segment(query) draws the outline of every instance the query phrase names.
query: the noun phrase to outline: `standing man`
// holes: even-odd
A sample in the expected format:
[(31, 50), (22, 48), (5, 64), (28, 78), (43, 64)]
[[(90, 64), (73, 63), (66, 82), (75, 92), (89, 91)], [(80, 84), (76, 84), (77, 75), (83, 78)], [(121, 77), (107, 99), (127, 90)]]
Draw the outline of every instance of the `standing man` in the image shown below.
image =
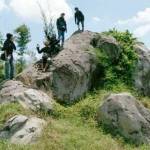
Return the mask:
[(80, 9), (76, 7), (75, 10), (75, 24), (79, 25), (78, 26), (78, 30), (80, 31), (80, 23), (82, 27), (82, 31), (84, 31), (84, 17), (83, 13), (79, 10)]
[(64, 16), (65, 18), (65, 13), (62, 13), (60, 17), (57, 19), (57, 24), (56, 22), (58, 33), (58, 38), (61, 43), (62, 48), (63, 47), (65, 39), (65, 32), (67, 32), (67, 26)]
[(6, 81), (8, 79), (13, 79), (14, 77), (14, 70), (13, 55), (13, 50), (16, 50), (16, 47), (13, 41), (14, 41), (13, 35), (9, 33), (7, 33), (6, 38), (7, 38), (5, 42), (4, 41), (4, 45), (3, 48), (2, 48), (5, 53), (5, 77)]

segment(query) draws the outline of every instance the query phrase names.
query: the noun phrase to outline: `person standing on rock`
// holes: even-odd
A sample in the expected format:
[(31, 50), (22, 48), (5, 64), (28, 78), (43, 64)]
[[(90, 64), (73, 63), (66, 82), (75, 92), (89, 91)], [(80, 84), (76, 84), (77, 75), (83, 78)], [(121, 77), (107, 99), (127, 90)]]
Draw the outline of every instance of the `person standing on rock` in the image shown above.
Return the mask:
[(80, 30), (80, 23), (82, 27), (82, 31), (84, 31), (84, 17), (83, 13), (79, 10), (80, 9), (76, 7), (75, 10), (75, 16), (74, 14), (75, 18), (75, 24), (77, 24), (78, 28), (79, 32)]
[(5, 78), (6, 80), (11, 79), (15, 78), (14, 77), (14, 70), (13, 55), (13, 50), (16, 50), (16, 47), (14, 43), (14, 39), (12, 34), (8, 33), (7, 32), (6, 39), (7, 37), (6, 41), (5, 41), (2, 49), (5, 53)]
[(65, 13), (62, 13), (60, 17), (58, 18), (56, 23), (58, 32), (58, 39), (60, 42), (62, 47), (63, 47), (65, 39), (65, 32), (67, 32), (67, 26), (64, 16), (65, 18)]

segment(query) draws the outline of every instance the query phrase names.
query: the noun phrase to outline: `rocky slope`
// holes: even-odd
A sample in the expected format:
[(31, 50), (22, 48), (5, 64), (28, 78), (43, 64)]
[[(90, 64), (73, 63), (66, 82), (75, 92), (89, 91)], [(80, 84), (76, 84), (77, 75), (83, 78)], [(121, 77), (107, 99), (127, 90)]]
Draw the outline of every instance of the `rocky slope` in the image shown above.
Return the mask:
[[(64, 48), (52, 61), (49, 71), (44, 73), (39, 70), (38, 66), (40, 62), (31, 65), (20, 74), (12, 81), (7, 81), (1, 86), (0, 95), (0, 105), (18, 101), (25, 109), (29, 109), (35, 112), (40, 111), (49, 112), (53, 111), (53, 107), (54, 99), (61, 103), (72, 104), (84, 96), (95, 84), (95, 79), (99, 78), (101, 72), (101, 68), (99, 68), (99, 61), (96, 55), (95, 48), (103, 49), (111, 59), (112, 62), (119, 58), (122, 51), (119, 44), (115, 38), (102, 34), (94, 33), (86, 30), (85, 32), (73, 34), (65, 43)], [(136, 143), (150, 143), (150, 135), (149, 131), (150, 113), (144, 106), (136, 102), (135, 98), (127, 94), (113, 95), (113, 93), (99, 109), (98, 114), (98, 122), (106, 121), (106, 124), (110, 123), (115, 128), (120, 129), (123, 136), (130, 139)], [(29, 116), (16, 116), (7, 121), (0, 133), (0, 138), (9, 140), (13, 143), (27, 144), (34, 143), (42, 132), (46, 122), (42, 119)], [(145, 95), (150, 96), (150, 59), (149, 50), (144, 45), (137, 43), (134, 48), (139, 57), (136, 69), (133, 74), (134, 83), (136, 88)]]
[(36, 69), (34, 65), (28, 68), (16, 78), (21, 81), (26, 85), (27, 85), (33, 88), (41, 88), (45, 90), (49, 93), (51, 93), (52, 91), (53, 96), (61, 102), (72, 103), (76, 100), (83, 96), (91, 87), (93, 83), (92, 84), (92, 79), (97, 68), (97, 62), (96, 55), (92, 50), (93, 46), (90, 44), (96, 33), (95, 33), (87, 31), (86, 32), (74, 34), (65, 42), (64, 49), (53, 59), (52, 64), (50, 71), (51, 72), (45, 73), (41, 73)]

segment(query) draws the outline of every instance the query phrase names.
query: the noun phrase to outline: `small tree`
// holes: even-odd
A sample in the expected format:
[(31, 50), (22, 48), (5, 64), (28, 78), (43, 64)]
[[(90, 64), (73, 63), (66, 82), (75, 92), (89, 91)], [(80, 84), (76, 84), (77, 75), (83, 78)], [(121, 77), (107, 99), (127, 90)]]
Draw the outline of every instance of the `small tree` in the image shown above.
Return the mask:
[[(0, 60), (0, 81), (1, 83), (4, 79), (4, 74), (3, 70), (4, 70), (3, 62)], [(0, 34), (0, 50), (3, 46), (3, 37), (1, 33)]]
[(0, 34), (0, 50), (2, 48), (3, 44), (3, 38), (1, 32)]
[[(38, 3), (40, 10), (43, 22), (44, 26), (43, 28), (45, 36), (45, 39), (49, 41), (51, 40), (52, 35), (56, 34), (55, 33), (53, 19), (51, 16), (47, 17), (45, 12), (40, 3), (38, 1)], [(49, 4), (47, 1), (47, 6), (49, 6)], [(48, 13), (51, 14), (51, 12)]]
[(22, 56), (23, 55), (26, 48), (27, 48), (27, 44), (31, 41), (30, 29), (24, 24), (15, 29), (15, 33), (17, 34), (17, 38), (16, 41), (18, 45), (19, 49), (19, 54)]
[(19, 55), (21, 56), (19, 60), (18, 59), (19, 63), (18, 65), (21, 67), (19, 67), (19, 71), (16, 72), (18, 73), (22, 72), (22, 69), (23, 71), (25, 64), (25, 60), (24, 62), (23, 56), (25, 52), (26, 48), (27, 50), (27, 45), (31, 40), (31, 36), (29, 28), (24, 24), (15, 29), (15, 32), (17, 35), (16, 39), (17, 45), (19, 49)]

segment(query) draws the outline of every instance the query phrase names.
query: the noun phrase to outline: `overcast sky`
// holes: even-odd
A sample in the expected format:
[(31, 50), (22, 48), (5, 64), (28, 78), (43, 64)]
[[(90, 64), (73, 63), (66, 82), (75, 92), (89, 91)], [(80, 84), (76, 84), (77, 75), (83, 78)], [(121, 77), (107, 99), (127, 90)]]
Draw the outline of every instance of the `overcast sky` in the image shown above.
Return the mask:
[(85, 25), (86, 30), (98, 31), (97, 32), (105, 31), (111, 28), (115, 27), (120, 30), (129, 29), (137, 37), (142, 41), (145, 42), (148, 47), (150, 47), (150, 0), (0, 0), (0, 31), (4, 35), (8, 32), (12, 32), (18, 26), (24, 23), (28, 25), (30, 28), (32, 36), (32, 41), (29, 46), (33, 48), (37, 43), (42, 43), (43, 39), (42, 22), (39, 8), (36, 1), (39, 1), (46, 13), (48, 17), (52, 16), (55, 20), (60, 14), (60, 13), (65, 12), (66, 14), (66, 18), (68, 26), (68, 30), (67, 37), (71, 35), (76, 29), (74, 22), (74, 7), (77, 6), (82, 10), (85, 15), (86, 20)]

